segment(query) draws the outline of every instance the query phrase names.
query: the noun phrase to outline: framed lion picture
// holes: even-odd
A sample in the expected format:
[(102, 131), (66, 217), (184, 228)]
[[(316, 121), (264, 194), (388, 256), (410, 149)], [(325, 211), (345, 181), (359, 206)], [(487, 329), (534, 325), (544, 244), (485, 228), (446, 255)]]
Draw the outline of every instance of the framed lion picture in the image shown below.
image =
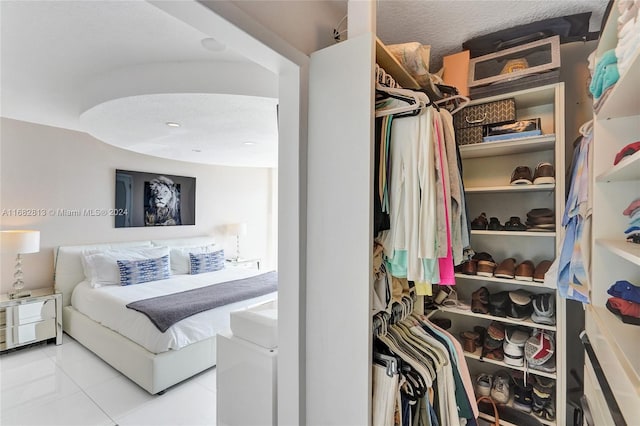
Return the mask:
[(115, 228), (127, 227), (162, 226), (195, 225), (195, 207), (196, 179), (192, 177), (178, 176), (167, 174), (140, 172), (116, 169), (115, 190)]

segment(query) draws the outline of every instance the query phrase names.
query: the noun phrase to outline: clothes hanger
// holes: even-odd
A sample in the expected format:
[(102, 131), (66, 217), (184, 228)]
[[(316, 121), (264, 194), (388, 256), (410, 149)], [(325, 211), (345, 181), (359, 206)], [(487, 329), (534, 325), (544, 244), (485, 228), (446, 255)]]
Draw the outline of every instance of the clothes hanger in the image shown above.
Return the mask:
[(446, 103), (453, 100), (458, 100), (458, 99), (463, 101), (462, 103), (457, 105), (455, 109), (451, 110), (450, 112), (452, 115), (466, 107), (470, 101), (470, 98), (466, 96), (457, 94), (442, 99), (434, 102), (437, 105), (445, 104)]
[(384, 94), (388, 97), (394, 98), (408, 103), (408, 105), (391, 108), (383, 108), (376, 111), (375, 116), (380, 117), (394, 114), (394, 118), (400, 118), (408, 116), (414, 116), (418, 114), (422, 108), (431, 104), (429, 97), (424, 93), (400, 88), (392, 77), (382, 68), (376, 63), (376, 91)]
[(579, 132), (584, 136), (588, 136), (592, 133), (593, 127), (593, 120), (590, 120), (586, 122), (579, 128)]
[(413, 115), (419, 114), (420, 110), (425, 107), (428, 102), (426, 95), (420, 93), (405, 89), (385, 87), (377, 83), (376, 86), (376, 90), (385, 94), (389, 97), (403, 101), (408, 103), (408, 105), (376, 110), (375, 115), (377, 117), (381, 117), (390, 115), (394, 115), (394, 118), (399, 118), (400, 114), (409, 112)]

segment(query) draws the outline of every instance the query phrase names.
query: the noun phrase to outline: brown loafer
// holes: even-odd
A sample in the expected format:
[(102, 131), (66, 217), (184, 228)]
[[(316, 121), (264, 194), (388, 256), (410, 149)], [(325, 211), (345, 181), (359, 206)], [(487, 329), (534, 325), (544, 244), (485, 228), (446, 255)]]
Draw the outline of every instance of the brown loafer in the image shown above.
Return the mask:
[(533, 281), (533, 276), (535, 267), (532, 261), (528, 260), (525, 260), (516, 267), (515, 274), (515, 279), (523, 281)]
[(519, 166), (514, 169), (510, 181), (511, 186), (512, 185), (527, 184), (531, 186), (533, 179), (532, 173), (530, 168), (526, 166)]
[(536, 168), (533, 178), (533, 183), (537, 185), (540, 184), (555, 184), (555, 177), (554, 168), (552, 164), (547, 162), (540, 162)]
[(462, 264), (462, 273), (468, 275), (476, 275), (477, 273), (477, 261), (473, 259), (468, 261), (467, 261)]
[(533, 277), (533, 281), (540, 282), (544, 282), (545, 275), (546, 273), (549, 269), (552, 263), (550, 260), (542, 260), (536, 267), (534, 271)]
[(513, 279), (515, 276), (516, 263), (516, 259), (512, 258), (504, 259), (496, 269), (494, 275), (500, 278)]
[(477, 264), (477, 275), (482, 276), (488, 277), (492, 277), (493, 276), (496, 265), (494, 262), (488, 261), (478, 261)]

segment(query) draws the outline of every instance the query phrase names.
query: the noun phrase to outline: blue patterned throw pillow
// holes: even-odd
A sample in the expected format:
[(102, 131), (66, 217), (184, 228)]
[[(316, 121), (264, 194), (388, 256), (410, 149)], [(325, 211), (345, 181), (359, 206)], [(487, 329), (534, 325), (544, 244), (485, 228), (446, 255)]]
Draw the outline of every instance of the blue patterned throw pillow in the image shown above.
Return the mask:
[(170, 278), (169, 258), (169, 254), (158, 258), (138, 260), (118, 260), (117, 262), (120, 274), (120, 285), (125, 286)]
[(216, 271), (223, 269), (225, 260), (224, 257), (224, 250), (217, 250), (217, 251), (206, 253), (189, 253), (190, 261), (190, 274), (197, 274)]

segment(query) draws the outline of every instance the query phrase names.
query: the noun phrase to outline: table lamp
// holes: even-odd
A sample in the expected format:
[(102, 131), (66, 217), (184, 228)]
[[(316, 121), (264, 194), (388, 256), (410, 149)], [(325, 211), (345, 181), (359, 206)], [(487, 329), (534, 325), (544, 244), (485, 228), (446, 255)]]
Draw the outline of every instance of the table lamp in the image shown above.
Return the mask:
[(239, 243), (241, 234), (243, 236), (247, 234), (247, 223), (246, 222), (231, 224), (227, 226), (227, 232), (231, 235), (236, 235), (236, 257), (231, 260), (238, 261), (240, 258), (240, 243)]
[(16, 254), (16, 260), (14, 277), (13, 290), (8, 296), (12, 299), (31, 296), (30, 291), (23, 291), (24, 286), (22, 266), (22, 255), (25, 254), (39, 252), (40, 240), (40, 232), (31, 230), (5, 230), (0, 232), (0, 244), (2, 253), (7, 253)]

